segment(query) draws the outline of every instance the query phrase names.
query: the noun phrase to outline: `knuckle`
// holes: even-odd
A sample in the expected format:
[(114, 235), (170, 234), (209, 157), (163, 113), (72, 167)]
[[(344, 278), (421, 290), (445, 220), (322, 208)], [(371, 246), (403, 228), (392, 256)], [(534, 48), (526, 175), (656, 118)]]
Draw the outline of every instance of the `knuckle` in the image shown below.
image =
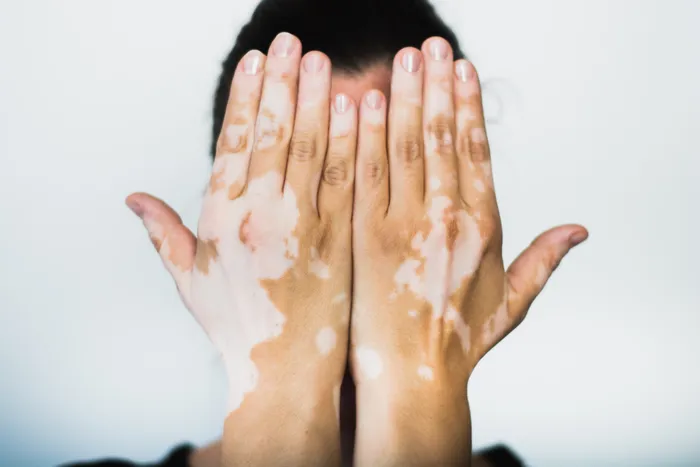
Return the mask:
[(485, 132), (482, 128), (473, 128), (469, 135), (469, 146), (471, 157), (474, 162), (482, 162), (489, 159), (488, 145)]
[(441, 155), (450, 154), (453, 152), (453, 145), (452, 128), (449, 121), (445, 118), (438, 118), (429, 125), (428, 132), (434, 142), (436, 151)]
[(266, 151), (278, 147), (285, 138), (285, 127), (280, 125), (275, 114), (267, 108), (263, 108), (260, 112), (256, 125), (255, 132), (255, 151)]
[(384, 170), (384, 166), (379, 161), (375, 160), (370, 160), (365, 163), (363, 167), (363, 173), (365, 180), (374, 183), (379, 181), (383, 175)]
[(468, 130), (461, 130), (456, 142), (456, 147), (459, 157), (468, 157), (470, 153), (470, 139), (468, 135)]
[(401, 161), (409, 165), (421, 158), (422, 150), (420, 139), (416, 134), (406, 134), (399, 137), (395, 147), (396, 153)]
[(488, 160), (488, 154), (486, 146), (482, 143), (471, 141), (470, 144), (470, 149), (469, 153), (471, 154), (471, 158), (473, 162), (483, 162)]
[(296, 160), (304, 162), (313, 159), (316, 155), (316, 142), (315, 135), (308, 131), (303, 131), (295, 133), (292, 138), (290, 150), (290, 155)]
[(348, 170), (347, 163), (345, 160), (337, 158), (332, 158), (326, 166), (323, 173), (323, 181), (328, 184), (333, 186), (340, 185), (346, 182), (348, 178)]

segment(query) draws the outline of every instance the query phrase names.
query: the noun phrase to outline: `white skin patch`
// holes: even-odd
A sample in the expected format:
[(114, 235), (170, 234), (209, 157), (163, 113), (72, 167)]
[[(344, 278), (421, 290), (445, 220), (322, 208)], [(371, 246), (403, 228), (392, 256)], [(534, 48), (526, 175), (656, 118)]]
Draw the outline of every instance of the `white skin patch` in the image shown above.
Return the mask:
[(413, 309), (412, 309), (408, 311), (408, 315), (413, 318), (415, 318), (419, 315), (418, 314), (417, 310)]
[(265, 108), (258, 115), (255, 134), (256, 150), (264, 150), (275, 146), (278, 142), (278, 132), (281, 131), (279, 124), (269, 117), (269, 115), (285, 116), (286, 115), (293, 115), (294, 111), (291, 107), (292, 101), (288, 98), (289, 94), (288, 84), (282, 82), (270, 80), (265, 82), (265, 92), (281, 97), (279, 98), (265, 99)]
[(172, 275), (178, 287), (178, 292), (186, 307), (191, 310), (192, 306), (188, 291), (191, 286), (191, 280), (189, 275), (179, 267), (166, 258), (170, 258), (170, 246), (168, 238), (164, 236), (163, 228), (158, 224), (150, 222), (148, 218), (144, 218), (144, 223), (151, 234), (162, 242), (160, 251), (163, 262), (166, 268)]
[(383, 363), (379, 354), (373, 349), (360, 346), (355, 349), (355, 361), (364, 378), (371, 379), (375, 379), (379, 377), (383, 370)]
[(457, 115), (457, 121), (472, 121), (476, 119), (476, 114), (474, 110), (470, 107), (468, 106), (461, 106), (461, 107)]
[(298, 238), (294, 237), (289, 237), (285, 239), (285, 244), (287, 249), (292, 257), (298, 257), (299, 246), (299, 242)]
[(347, 300), (347, 295), (345, 292), (341, 292), (341, 293), (337, 295), (332, 299), (331, 303), (335, 305), (336, 304), (344, 304)]
[(463, 319), (461, 315), (454, 307), (449, 305), (445, 317), (446, 321), (453, 322), (454, 329), (458, 336), (464, 353), (466, 356), (469, 352), (470, 346), (470, 329)]
[(430, 190), (435, 191), (439, 190), (439, 189), (441, 185), (440, 179), (436, 176), (432, 176), (429, 182), (429, 186)]
[(229, 186), (237, 182), (241, 182), (245, 176), (248, 166), (246, 157), (244, 153), (221, 153), (215, 158), (211, 173), (220, 178), (222, 185)]
[(422, 365), (418, 367), (417, 373), (420, 378), (427, 381), (432, 381), (434, 378), (433, 369), (426, 365)]
[[(258, 371), (250, 356), (254, 347), (281, 335), (286, 317), (273, 303), (260, 282), (265, 279), (279, 279), (292, 267), (298, 255), (298, 244), (293, 236), (299, 217), (296, 198), (292, 190), (285, 190), (282, 199), (256, 195), (262, 187), (279, 184), (281, 176), (273, 171), (249, 182), (249, 193), (230, 202), (225, 189), (209, 195), (210, 199), (205, 204), (199, 226), (199, 236), (202, 241), (224, 237), (226, 241), (217, 242), (218, 257), (210, 261), (208, 275), (194, 267), (192, 271), (192, 293), (189, 297), (191, 309), (221, 355), (229, 378), (229, 412), (240, 407), (246, 393), (253, 391), (257, 385)], [(247, 245), (237, 235), (245, 220), (246, 225)], [(220, 212), (227, 212), (227, 216), (219, 216)]]
[(418, 232), (414, 237), (412, 240), (411, 245), (414, 250), (419, 250), (424, 241), (424, 237), (422, 232)]
[(322, 279), (326, 279), (330, 278), (330, 271), (329, 266), (320, 259), (318, 251), (316, 248), (312, 247), (310, 251), (309, 270), (311, 273)]
[[(225, 134), (227, 145), (232, 148), (239, 148), (243, 140), (247, 136), (248, 128), (247, 124), (238, 125), (228, 124), (225, 130)], [(240, 148), (242, 150), (245, 148)]]
[(483, 182), (481, 180), (477, 179), (475, 181), (474, 179), (473, 185), (476, 190), (483, 193), (485, 190), (485, 186)]
[(336, 345), (337, 337), (336, 333), (333, 329), (329, 327), (325, 327), (319, 331), (316, 337), (316, 344), (319, 351), (321, 355), (325, 356), (329, 355)]
[[(426, 238), (416, 235), (412, 241), (412, 248), (418, 252), (421, 259), (409, 258), (400, 265), (394, 277), (398, 292), (403, 291), (407, 288), (417, 296), (427, 301), (432, 307), (433, 319), (442, 317), (447, 305), (447, 301), (469, 275), (473, 274), (479, 263), (482, 244), (481, 235), (477, 224), (462, 208), (455, 213), (460, 229), (454, 244), (454, 253), (447, 250), (447, 227), (442, 220), (446, 211), (453, 203), (447, 196), (438, 196), (433, 199), (427, 215), (431, 221), (431, 228)], [(423, 265), (423, 275), (418, 275), (418, 268)], [(452, 261), (453, 257), (460, 260)]]
[(417, 271), (421, 264), (421, 261), (414, 259), (407, 259), (400, 265), (395, 274), (394, 279), (398, 286), (398, 290), (401, 291), (406, 287), (418, 295), (421, 295), (423, 291), (423, 284), (421, 278), (418, 274)]
[(481, 165), (481, 169), (487, 179), (490, 179), (492, 176), (492, 168), (490, 162), (486, 161), (479, 164)]
[(496, 340), (502, 337), (505, 332), (506, 332), (511, 321), (508, 314), (507, 301), (505, 298), (504, 300), (493, 315), (490, 316), (484, 325), (482, 331), (482, 336), (485, 343), (490, 346), (495, 344)]

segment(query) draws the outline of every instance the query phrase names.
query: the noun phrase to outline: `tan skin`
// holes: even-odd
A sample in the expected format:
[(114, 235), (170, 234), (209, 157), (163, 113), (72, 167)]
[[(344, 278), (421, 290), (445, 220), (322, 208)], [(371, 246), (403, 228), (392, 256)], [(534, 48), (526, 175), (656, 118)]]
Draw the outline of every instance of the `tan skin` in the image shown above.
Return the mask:
[[(569, 224), (544, 232), (506, 270), (501, 255), (502, 231), (493, 185), (479, 82), (475, 69), (465, 61), (454, 63), (449, 45), (443, 39), (429, 38), (420, 50), (408, 48), (398, 52), (392, 68), (378, 64), (360, 76), (331, 75), (328, 58), (314, 51), (301, 59), (298, 39), (285, 35), (286, 53), (277, 55), (274, 42), (263, 66), (248, 74), (243, 63), (237, 71), (197, 237), (187, 230), (168, 206), (147, 194), (134, 194), (126, 201), (143, 220), (186, 304), (222, 353), (233, 389), (222, 441), (196, 451), (190, 460), (194, 467), (225, 465), (340, 465), (340, 439), (350, 432), (339, 424), (337, 393), (347, 361), (357, 384), (357, 438), (354, 444), (356, 465), (484, 465), (484, 460), (472, 459), (469, 408), (463, 392), (478, 361), (520, 322), (563, 256), (588, 235), (583, 227)], [(225, 286), (240, 294), (260, 286), (241, 309), (237, 298), (220, 314), (215, 296), (228, 297)], [(260, 279), (237, 292), (244, 280), (241, 261)], [(340, 397), (340, 411), (354, 412), (353, 390)], [(258, 333), (235, 335), (241, 322)], [(352, 307), (341, 298), (352, 282)], [(260, 310), (268, 310), (267, 321), (259, 321)], [(237, 314), (236, 326), (229, 326), (230, 313)], [(337, 94), (345, 96), (339, 112)], [(304, 66), (314, 56), (314, 68)], [(229, 250), (226, 241), (239, 246)]]

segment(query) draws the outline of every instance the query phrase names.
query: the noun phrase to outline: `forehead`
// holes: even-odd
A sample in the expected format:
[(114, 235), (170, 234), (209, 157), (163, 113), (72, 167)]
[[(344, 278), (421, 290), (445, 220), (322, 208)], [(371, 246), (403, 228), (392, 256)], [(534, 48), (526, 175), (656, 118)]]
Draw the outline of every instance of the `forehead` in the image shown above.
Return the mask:
[(387, 99), (390, 97), (391, 81), (391, 68), (386, 65), (375, 65), (360, 73), (351, 74), (340, 72), (333, 74), (331, 85), (331, 95), (332, 97), (339, 93), (343, 93), (351, 97), (356, 104), (359, 104), (364, 94), (368, 91), (373, 89), (377, 89), (383, 92)]

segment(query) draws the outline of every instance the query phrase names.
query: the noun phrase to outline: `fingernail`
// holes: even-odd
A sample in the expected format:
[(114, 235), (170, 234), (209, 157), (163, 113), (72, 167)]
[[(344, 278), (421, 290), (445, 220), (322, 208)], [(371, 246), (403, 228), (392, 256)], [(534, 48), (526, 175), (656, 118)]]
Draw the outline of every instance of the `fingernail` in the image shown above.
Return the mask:
[(367, 104), (371, 109), (376, 110), (380, 109), (382, 104), (382, 96), (380, 92), (376, 90), (372, 90), (367, 94), (366, 99)]
[(340, 114), (344, 113), (347, 109), (348, 105), (348, 98), (346, 95), (342, 94), (337, 94), (335, 98), (334, 107), (335, 105), (336, 112)]
[(580, 244), (587, 239), (587, 233), (582, 231), (580, 231), (575, 233), (570, 236), (569, 241), (570, 245), (572, 248)]
[(474, 71), (473, 67), (469, 62), (465, 61), (461, 61), (456, 64), (456, 73), (460, 81), (465, 82), (469, 81), (474, 75)]
[(304, 59), (303, 67), (306, 72), (313, 73), (321, 71), (324, 64), (324, 61), (323, 57), (317, 54), (310, 54), (312, 55), (307, 55)]
[(244, 61), (244, 72), (249, 75), (255, 75), (259, 72), (260, 68), (261, 58), (260, 53), (256, 51), (251, 51), (245, 56)]
[(408, 50), (403, 56), (401, 62), (402, 66), (407, 72), (412, 73), (416, 72), (420, 66), (420, 54), (413, 50)]
[(447, 45), (443, 39), (437, 38), (431, 42), (430, 47), (430, 51), (431, 55), (434, 60), (441, 61), (446, 59), (448, 54), (447, 49)]
[(144, 211), (143, 207), (139, 203), (132, 199), (127, 199), (126, 202), (127, 206), (140, 218), (142, 218), (144, 213)]
[(277, 56), (282, 58), (287, 57), (292, 53), (294, 49), (294, 45), (293, 36), (288, 33), (285, 32), (278, 34), (273, 43), (273, 53)]

